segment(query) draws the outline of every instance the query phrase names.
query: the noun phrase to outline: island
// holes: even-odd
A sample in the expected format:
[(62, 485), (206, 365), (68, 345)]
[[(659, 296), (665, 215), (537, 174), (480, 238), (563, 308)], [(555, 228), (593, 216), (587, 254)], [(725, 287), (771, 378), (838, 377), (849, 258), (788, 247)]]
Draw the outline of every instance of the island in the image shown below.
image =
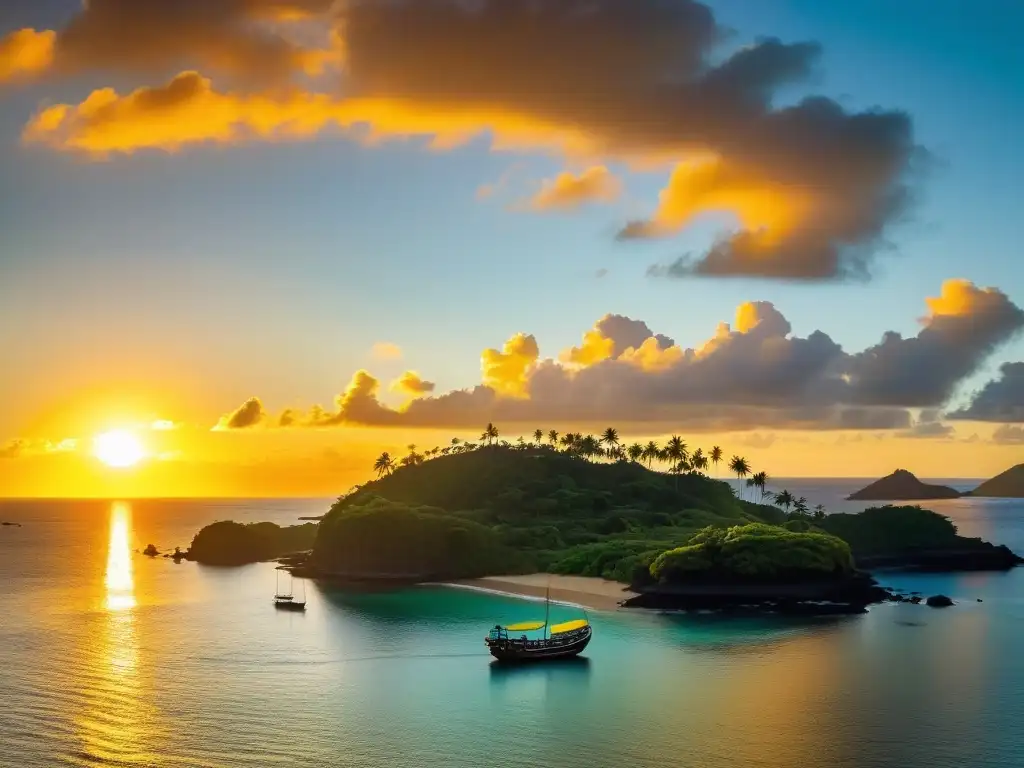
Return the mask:
[(924, 483), (908, 470), (898, 469), (889, 475), (878, 480), (848, 496), (848, 500), (895, 501), (927, 500), (957, 498), (962, 494), (951, 487)]
[(1024, 464), (1019, 464), (986, 481), (970, 492), (968, 495), (978, 497), (1024, 498)]
[(1011, 550), (959, 535), (949, 519), (919, 507), (876, 507), (855, 515), (828, 515), (780, 494), (781, 507), (759, 501), (772, 496), (749, 485), (715, 479), (698, 468), (679, 463), (664, 473), (638, 458), (592, 457), (546, 445), (514, 446), (494, 444), (444, 454), (392, 468), (378, 460), (378, 477), (336, 500), (318, 525), (301, 526), (301, 535), (290, 528), (261, 528), (223, 521), (202, 529), (189, 552), (190, 559), (225, 564), (275, 559), (294, 574), (360, 587), (442, 582), (536, 596), (548, 588), (572, 601), (592, 590), (595, 603), (664, 608), (763, 609), (814, 613), (859, 612), (869, 603), (900, 598), (879, 586), (867, 570), (881, 568), (940, 570), (1007, 569), (1021, 562)]
[(317, 526), (312, 523), (296, 526), (282, 527), (270, 522), (243, 524), (232, 521), (219, 521), (206, 526), (196, 534), (184, 557), (189, 560), (208, 565), (233, 566), (271, 560), (289, 555), (302, 550), (308, 550), (315, 538)]

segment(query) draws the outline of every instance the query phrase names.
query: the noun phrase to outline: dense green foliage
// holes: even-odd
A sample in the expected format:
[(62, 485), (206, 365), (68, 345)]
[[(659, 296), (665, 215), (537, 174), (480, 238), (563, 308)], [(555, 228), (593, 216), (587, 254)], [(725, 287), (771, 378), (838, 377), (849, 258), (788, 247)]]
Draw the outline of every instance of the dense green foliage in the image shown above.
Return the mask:
[(868, 508), (858, 514), (833, 514), (816, 523), (824, 530), (847, 541), (856, 555), (866, 555), (916, 549), (955, 547), (964, 543), (964, 539), (957, 535), (957, 528), (948, 518), (917, 506), (886, 506)]
[(219, 565), (236, 565), (267, 560), (292, 552), (308, 549), (312, 546), (317, 533), (317, 526), (314, 522), (296, 526), (281, 527), (273, 523), (265, 522), (249, 524), (242, 524), (231, 521), (220, 521), (206, 526), (195, 535), (189, 550), (190, 559), (203, 563)]
[[(453, 560), (448, 576), (507, 570), (544, 570), (629, 581), (636, 568), (648, 566), (658, 554), (687, 540), (695, 531), (707, 526), (731, 526), (752, 522), (783, 522), (785, 515), (776, 508), (738, 500), (727, 484), (696, 473), (663, 474), (631, 461), (595, 462), (547, 448), (521, 450), (492, 446), (406, 465), (369, 483), (337, 502), (324, 520), (315, 548), (317, 562), (336, 570), (347, 570), (360, 554), (342, 543), (348, 529), (334, 528), (351, 512), (379, 507), (382, 499), (429, 517), (439, 527), (443, 518), (470, 531), (472, 523), (495, 534), (502, 550), (486, 549), (490, 562), (465, 557), (451, 547), (441, 550)], [(394, 551), (396, 569), (406, 558), (400, 549)], [(375, 567), (382, 567), (383, 550), (379, 550)], [(369, 526), (359, 536), (372, 538)], [(386, 528), (380, 527), (377, 534), (387, 537)]]
[(825, 576), (849, 574), (853, 569), (853, 559), (849, 546), (838, 537), (816, 532), (796, 532), (781, 527), (759, 523), (724, 528), (708, 527), (698, 532), (683, 546), (666, 551), (657, 557), (650, 566), (651, 575), (659, 581), (671, 583), (708, 580), (723, 581), (759, 581), (819, 579)]
[(357, 503), (336, 503), (321, 522), (314, 549), (316, 566), (339, 574), (396, 578), (432, 579), (479, 576), (515, 568), (515, 553), (504, 545), (496, 529), (448, 513), (436, 507), (413, 506), (371, 495), (362, 495)]

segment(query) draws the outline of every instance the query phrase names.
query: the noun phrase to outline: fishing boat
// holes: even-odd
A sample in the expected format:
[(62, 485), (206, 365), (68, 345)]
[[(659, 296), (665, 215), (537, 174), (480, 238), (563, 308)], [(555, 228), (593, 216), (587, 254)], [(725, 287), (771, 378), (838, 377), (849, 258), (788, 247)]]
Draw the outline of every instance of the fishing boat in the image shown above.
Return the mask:
[[(564, 659), (576, 657), (586, 648), (592, 637), (592, 628), (587, 618), (577, 619), (549, 626), (550, 606), (549, 590), (545, 592), (545, 619), (541, 621), (522, 622), (505, 626), (497, 625), (488, 632), (485, 642), (492, 656), (503, 662), (519, 662)], [(543, 638), (530, 639), (526, 633), (543, 630)]]
[(274, 603), (276, 609), (294, 611), (304, 611), (306, 603), (303, 584), (303, 592), (301, 601), (295, 599), (293, 593), (293, 577), (289, 573), (289, 589), (286, 593), (281, 591), (279, 582), (280, 570), (276, 571), (277, 579), (277, 585), (275, 590)]

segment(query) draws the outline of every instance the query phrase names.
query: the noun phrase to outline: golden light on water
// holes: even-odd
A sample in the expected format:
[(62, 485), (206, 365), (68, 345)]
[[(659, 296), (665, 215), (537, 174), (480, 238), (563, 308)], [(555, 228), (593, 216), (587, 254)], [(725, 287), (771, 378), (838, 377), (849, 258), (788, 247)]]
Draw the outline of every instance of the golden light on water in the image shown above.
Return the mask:
[(93, 454), (106, 465), (116, 468), (124, 468), (131, 467), (137, 464), (144, 458), (145, 453), (142, 443), (135, 434), (125, 430), (112, 430), (99, 435), (93, 440)]
[(111, 509), (107, 561), (105, 579), (107, 609), (116, 611), (130, 608), (136, 605), (132, 567), (130, 539), (131, 527), (131, 509), (126, 503), (114, 503)]

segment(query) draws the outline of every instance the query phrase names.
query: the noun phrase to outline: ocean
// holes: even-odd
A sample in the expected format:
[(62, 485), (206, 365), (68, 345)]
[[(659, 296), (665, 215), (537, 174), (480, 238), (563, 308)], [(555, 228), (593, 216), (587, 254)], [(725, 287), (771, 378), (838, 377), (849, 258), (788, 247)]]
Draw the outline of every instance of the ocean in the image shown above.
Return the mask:
[[(1024, 568), (1006, 574), (890, 575), (884, 582), (908, 591), (950, 594), (959, 604), (944, 611), (904, 604), (874, 606), (867, 615), (813, 620), (589, 612), (596, 633), (583, 662), (514, 669), (494, 667), (482, 642), (489, 625), (535, 617), (537, 602), (436, 586), (358, 596), (297, 579), (309, 602), (306, 614), (276, 612), (271, 604), (277, 573), (269, 563), (225, 570), (137, 554), (150, 542), (163, 550), (186, 546), (200, 526), (218, 519), (287, 523), (326, 511), (330, 500), (190, 501), (2, 501), (0, 519), (23, 524), (0, 528), (0, 570), (6, 606), (0, 615), (0, 767), (80, 766), (295, 766), (381, 768), (523, 767), (790, 768), (1002, 768), (1024, 764)], [(972, 534), (1024, 551), (1024, 501), (959, 499), (928, 504)], [(775, 483), (837, 512), (858, 510), (842, 498), (865, 481), (784, 480)], [(579, 609), (555, 605), (553, 620), (578, 616)]]

